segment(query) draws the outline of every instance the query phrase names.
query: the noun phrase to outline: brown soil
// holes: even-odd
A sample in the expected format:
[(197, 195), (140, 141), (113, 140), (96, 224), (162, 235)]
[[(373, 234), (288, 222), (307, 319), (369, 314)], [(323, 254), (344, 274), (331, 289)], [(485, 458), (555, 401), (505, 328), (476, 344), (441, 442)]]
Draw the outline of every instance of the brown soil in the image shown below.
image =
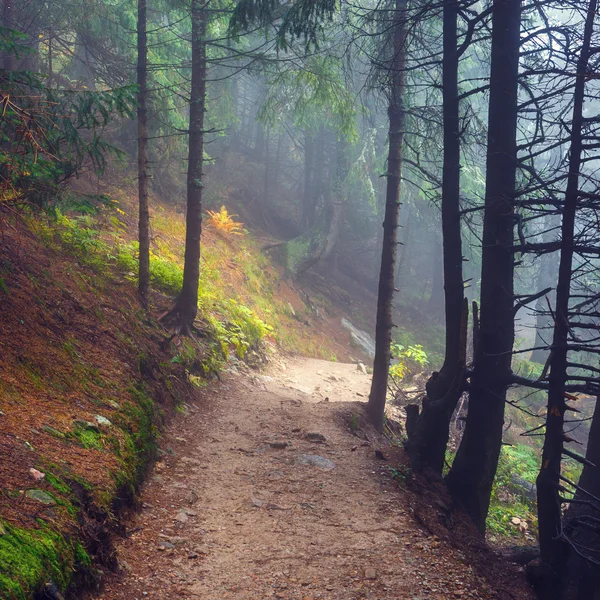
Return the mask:
[[(48, 525), (70, 538), (82, 537), (93, 557), (102, 562), (102, 553), (111, 549), (99, 547), (97, 538), (90, 540), (85, 523), (86, 511), (115, 509), (119, 501), (113, 502), (119, 489), (117, 478), (124, 470), (116, 454), (124, 445), (124, 430), (136, 431), (138, 421), (133, 412), (138, 409), (134, 386), (143, 384), (157, 404), (156, 414), (168, 413), (175, 403), (177, 394), (189, 395), (183, 367), (169, 363), (170, 355), (159, 347), (164, 334), (147, 319), (140, 320), (139, 305), (133, 286), (108, 268), (101, 275), (79, 264), (75, 257), (43, 243), (31, 229), (42, 226), (42, 221), (30, 221), (12, 217), (3, 212), (0, 216), (0, 330), (0, 519), (15, 527), (29, 529)], [(109, 419), (115, 426), (103, 426), (97, 447), (87, 446), (74, 434), (77, 423), (96, 423), (96, 415)], [(43, 504), (27, 495), (30, 490), (40, 490), (53, 495), (59, 501), (57, 506)], [(139, 361), (140, 356), (145, 356), (151, 373), (141, 374)], [(72, 487), (72, 493), (54, 485), (52, 475)], [(71, 502), (82, 509), (78, 522), (68, 508)], [(39, 482), (32, 475), (31, 468), (47, 475)], [(127, 484), (136, 483), (132, 477), (120, 479)], [(87, 486), (91, 491), (88, 498), (80, 484)], [(174, 381), (166, 385), (167, 377)]]
[[(438, 524), (448, 509), (445, 499), (436, 497), (435, 488), (407, 478), (401, 450), (362, 425), (369, 378), (353, 365), (297, 358), (271, 366), (265, 375), (230, 373), (221, 385), (204, 391), (200, 400), (189, 401), (186, 414), (177, 417), (163, 438), (164, 455), (142, 492), (143, 510), (132, 517), (128, 537), (118, 544), (121, 573), (109, 577), (97, 600), (121, 600), (137, 598), (225, 600), (277, 598), (282, 599), (403, 599), (412, 600), (460, 598), (525, 600), (532, 597), (521, 573), (500, 561), (458, 518), (460, 550), (452, 545), (448, 530)], [(312, 454), (334, 462), (331, 469), (301, 463)], [(376, 458), (376, 449), (388, 460)]]

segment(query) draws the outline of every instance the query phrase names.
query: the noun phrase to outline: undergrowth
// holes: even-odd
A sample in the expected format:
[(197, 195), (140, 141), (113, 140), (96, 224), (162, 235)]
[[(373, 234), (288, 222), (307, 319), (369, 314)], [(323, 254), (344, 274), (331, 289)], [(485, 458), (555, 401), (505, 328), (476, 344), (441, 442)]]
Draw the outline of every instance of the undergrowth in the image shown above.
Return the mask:
[[(263, 339), (273, 333), (273, 329), (237, 298), (228, 296), (218, 284), (221, 264), (216, 264), (220, 254), (205, 254), (202, 271), (203, 275), (199, 285), (199, 311), (205, 331), (216, 346), (203, 349), (206, 355), (201, 366), (206, 375), (219, 369), (221, 361), (226, 361), (231, 350), (242, 360), (250, 349), (256, 350)], [(137, 275), (138, 243), (124, 240), (124, 227), (112, 215), (109, 221), (110, 229), (101, 231), (91, 215), (67, 216), (56, 210), (54, 220), (43, 223), (36, 221), (32, 223), (47, 244), (57, 244), (74, 255), (80, 264), (102, 274), (110, 264), (118, 269), (135, 284)], [(174, 254), (167, 251), (159, 254), (152, 252), (150, 258), (150, 275), (152, 286), (168, 295), (175, 295), (181, 288), (183, 277), (183, 267)], [(264, 290), (259, 281), (261, 277), (258, 265), (241, 265), (250, 267), (244, 270), (250, 288), (259, 293)], [(242, 257), (249, 252), (241, 252)]]
[[(215, 370), (213, 363), (226, 360), (231, 351), (239, 358), (244, 358), (249, 350), (256, 350), (263, 339), (272, 338), (285, 350), (335, 361), (336, 355), (316, 340), (313, 332), (304, 332), (298, 323), (306, 317), (301, 314), (290, 314), (289, 303), (280, 297), (280, 276), (254, 239), (248, 235), (231, 235), (238, 230), (230, 232), (219, 229), (219, 234), (203, 240), (199, 288), (199, 317), (207, 334), (216, 342), (206, 359), (205, 371)], [(82, 214), (64, 214), (55, 209), (53, 217), (45, 221), (32, 220), (32, 225), (47, 244), (56, 245), (74, 255), (80, 264), (102, 274), (110, 264), (135, 284), (137, 276), (138, 244), (127, 232), (127, 225), (120, 220), (124, 213), (114, 199), (98, 207), (94, 215), (89, 210)], [(179, 215), (157, 207), (151, 219), (156, 238), (150, 256), (150, 271), (151, 285), (161, 292), (173, 296), (181, 289), (183, 274), (182, 258), (184, 249), (185, 223)]]

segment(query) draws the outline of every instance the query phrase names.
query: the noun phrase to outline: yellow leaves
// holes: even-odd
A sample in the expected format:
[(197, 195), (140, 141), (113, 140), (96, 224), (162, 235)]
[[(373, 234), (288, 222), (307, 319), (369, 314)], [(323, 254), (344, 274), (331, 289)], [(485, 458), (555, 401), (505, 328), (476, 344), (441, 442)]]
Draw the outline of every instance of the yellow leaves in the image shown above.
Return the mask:
[(243, 224), (232, 219), (238, 215), (229, 214), (225, 206), (221, 206), (221, 208), (218, 212), (207, 210), (209, 224), (213, 226), (218, 232), (229, 235), (243, 235)]

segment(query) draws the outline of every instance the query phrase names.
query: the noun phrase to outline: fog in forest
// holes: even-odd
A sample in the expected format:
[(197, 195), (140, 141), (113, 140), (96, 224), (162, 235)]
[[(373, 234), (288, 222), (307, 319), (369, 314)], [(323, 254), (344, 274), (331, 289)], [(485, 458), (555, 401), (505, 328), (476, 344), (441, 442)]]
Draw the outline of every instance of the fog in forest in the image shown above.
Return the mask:
[[(98, 569), (118, 570), (118, 555), (137, 556), (150, 543), (170, 558), (207, 560), (211, 570), (204, 584), (188, 568), (191, 597), (218, 598), (214, 573), (231, 572), (223, 590), (258, 584), (269, 574), (216, 565), (224, 556), (163, 529), (133, 552), (126, 542), (113, 546), (123, 505), (151, 508), (180, 501), (141, 485), (160, 485), (182, 473), (178, 452), (189, 462), (199, 460), (167, 444), (186, 443), (202, 423), (196, 411), (211, 394), (232, 399), (205, 422), (214, 424), (217, 442), (252, 460), (274, 450), (303, 453), (279, 463), (321, 469), (320, 473), (376, 472), (367, 460), (381, 461), (381, 470), (406, 495), (419, 528), (466, 555), (483, 585), (472, 596), (591, 600), (600, 594), (600, 27), (597, 0), (4, 0), (0, 33), (0, 598), (83, 598), (81, 590), (101, 587)], [(206, 459), (207, 481), (222, 495), (210, 501), (199, 492), (200, 481), (171, 488), (186, 489), (187, 507), (177, 512), (175, 532), (210, 512), (227, 515), (225, 488), (241, 493), (244, 482), (225, 479), (246, 471), (242, 465), (217, 475), (218, 459)], [(350, 598), (339, 581), (317, 580), (311, 570), (282, 584), (280, 598)], [(356, 597), (404, 598), (401, 583), (409, 577), (384, 580), (370, 563), (347, 572), (365, 574)], [(310, 478), (299, 484), (276, 460), (267, 480), (287, 481), (274, 494), (310, 488)], [(290, 509), (278, 496), (265, 501), (255, 489), (249, 507), (283, 514)], [(346, 445), (358, 462), (342, 469), (332, 448)], [(259, 523), (234, 540), (258, 548)], [(140, 594), (142, 577), (124, 578), (123, 594)], [(193, 436), (199, 457), (213, 438), (205, 432)], [(259, 449), (229, 437), (258, 420), (246, 437)], [(105, 600), (117, 600), (119, 580), (108, 578)], [(289, 520), (288, 529), (317, 537), (311, 526)], [(274, 417), (276, 406), (291, 402), (298, 414)], [(288, 426), (287, 420), (317, 424), (328, 433)], [(324, 491), (329, 517), (344, 504)], [(331, 485), (351, 505), (349, 481)], [(131, 568), (162, 572), (148, 557)], [(258, 587), (230, 598), (268, 597)], [(210, 523), (212, 531), (226, 531), (232, 519)], [(409, 541), (396, 563), (411, 564)], [(319, 503), (286, 499), (307, 511)], [(374, 541), (383, 562), (394, 554)], [(340, 537), (328, 541), (363, 547)], [(214, 415), (230, 415), (229, 428)]]

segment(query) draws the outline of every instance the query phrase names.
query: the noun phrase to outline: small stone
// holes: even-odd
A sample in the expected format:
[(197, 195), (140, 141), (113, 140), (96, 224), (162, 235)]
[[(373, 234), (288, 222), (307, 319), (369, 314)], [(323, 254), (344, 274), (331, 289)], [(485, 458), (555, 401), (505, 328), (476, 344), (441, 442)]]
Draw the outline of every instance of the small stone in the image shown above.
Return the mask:
[(118, 563), (119, 569), (128, 573), (132, 573), (132, 568), (128, 562), (123, 559), (119, 559)]
[(177, 515), (176, 514), (175, 520), (183, 524), (187, 523), (189, 519), (188, 515), (182, 510), (180, 510)]
[(253, 507), (258, 508), (259, 508), (263, 507), (264, 503), (264, 501), (258, 498), (252, 497), (251, 502)]
[(358, 362), (357, 365), (357, 370), (364, 374), (365, 375), (367, 375), (367, 371), (366, 367), (363, 362)]
[(305, 437), (310, 441), (317, 443), (326, 443), (327, 439), (323, 434), (315, 432), (308, 432)]
[(0, 538), (8, 533), (6, 529), (2, 523), (0, 523)]
[(517, 517), (513, 517), (511, 520), (512, 524), (516, 525), (520, 525), (521, 523), (521, 519)]
[(44, 479), (45, 477), (45, 473), (43, 473), (34, 468), (30, 468), (29, 471), (30, 476), (36, 481), (40, 481)]
[(313, 466), (321, 468), (325, 470), (332, 470), (336, 466), (334, 462), (326, 458), (317, 455), (301, 454), (296, 457), (296, 462), (300, 464), (305, 465)]
[(79, 419), (73, 420), (73, 424), (76, 428), (89, 430), (94, 431), (98, 433), (100, 432), (98, 425), (88, 421)]
[(194, 517), (197, 516), (197, 512), (194, 511), (189, 509), (183, 509), (183, 512), (188, 516)]
[(365, 569), (364, 574), (364, 578), (369, 580), (373, 580), (377, 578), (377, 576), (376, 572), (374, 568), (369, 567)]
[(58, 430), (51, 426), (45, 424), (41, 427), (42, 431), (43, 431), (53, 436), (53, 437), (62, 438), (60, 439), (65, 438), (65, 437), (64, 433)]
[(175, 548), (175, 545), (169, 541), (165, 540), (159, 542), (159, 547), (158, 549), (162, 551), (162, 550), (171, 549)]
[(287, 510), (287, 509), (277, 504), (272, 503), (268, 503), (265, 507), (269, 510)]
[(272, 442), (269, 442), (269, 446), (274, 449), (284, 449), (291, 445), (290, 444), (290, 443), (286, 441), (276, 441)]
[(95, 417), (94, 417), (99, 425), (104, 426), (110, 426), (112, 425), (111, 421), (107, 418), (101, 415), (95, 415)]
[(193, 551), (192, 551), (188, 553), (188, 559), (195, 559), (199, 557), (199, 554)]
[(195, 504), (198, 500), (199, 498), (197, 494), (194, 490), (190, 490), (188, 496), (187, 500), (189, 504)]
[(56, 505), (56, 501), (51, 495), (46, 492), (42, 490), (36, 489), (31, 489), (26, 491), (25, 495), (29, 498), (37, 501), (43, 504), (50, 506)]

